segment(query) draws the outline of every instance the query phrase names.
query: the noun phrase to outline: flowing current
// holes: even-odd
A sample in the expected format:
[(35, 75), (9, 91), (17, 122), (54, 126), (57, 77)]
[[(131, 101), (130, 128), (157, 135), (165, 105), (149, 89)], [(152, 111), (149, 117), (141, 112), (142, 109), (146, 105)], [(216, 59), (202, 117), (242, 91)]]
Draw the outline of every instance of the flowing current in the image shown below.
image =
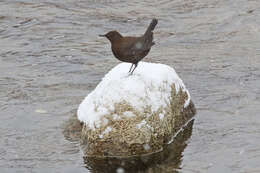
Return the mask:
[(162, 172), (196, 173), (217, 173), (221, 172), (236, 173), (255, 173), (260, 172), (260, 56), (260, 0), (149, 0), (142, 1), (107, 0), (0, 0), (0, 173), (22, 172), (49, 173), (91, 172), (90, 168), (84, 163), (83, 155), (78, 141), (71, 142), (63, 136), (63, 124), (70, 116), (74, 115), (79, 104), (89, 92), (93, 90), (107, 71), (120, 62), (112, 56), (108, 40), (97, 36), (116, 29), (124, 35), (142, 35), (152, 18), (156, 17), (159, 21), (154, 33), (154, 37), (156, 44), (144, 61), (162, 63), (173, 66), (191, 93), (192, 99), (197, 109), (197, 113), (191, 137), (186, 141), (186, 145), (176, 158), (178, 164), (166, 163), (157, 163), (153, 166), (157, 168), (163, 166)]

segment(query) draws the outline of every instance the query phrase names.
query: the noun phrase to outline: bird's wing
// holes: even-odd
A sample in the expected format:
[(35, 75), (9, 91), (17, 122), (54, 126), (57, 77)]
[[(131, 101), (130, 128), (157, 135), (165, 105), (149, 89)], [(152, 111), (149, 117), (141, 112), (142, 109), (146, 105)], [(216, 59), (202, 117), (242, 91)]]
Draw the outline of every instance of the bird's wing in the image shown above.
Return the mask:
[(153, 44), (151, 40), (148, 40), (143, 37), (126, 37), (128, 41), (124, 43), (126, 44), (124, 45), (122, 45), (123, 50), (125, 55), (128, 56), (141, 56), (144, 52), (149, 51), (151, 47), (154, 43)]

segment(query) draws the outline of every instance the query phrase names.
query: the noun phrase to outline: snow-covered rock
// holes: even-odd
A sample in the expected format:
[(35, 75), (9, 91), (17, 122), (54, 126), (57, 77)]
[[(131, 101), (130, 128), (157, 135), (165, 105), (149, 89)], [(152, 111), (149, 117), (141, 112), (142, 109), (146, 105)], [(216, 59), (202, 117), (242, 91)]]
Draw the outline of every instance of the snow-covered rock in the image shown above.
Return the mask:
[(169, 142), (171, 138), (195, 113), (195, 109), (190, 97), (189, 93), (181, 79), (179, 78), (174, 69), (166, 65), (152, 63), (140, 62), (137, 68), (131, 76), (127, 73), (131, 65), (128, 63), (122, 63), (113, 68), (102, 80), (95, 89), (83, 100), (78, 109), (77, 115), (79, 120), (84, 123), (82, 134), (83, 142), (87, 142), (85, 151), (89, 155), (117, 155), (123, 156), (153, 152), (160, 149), (164, 143)]

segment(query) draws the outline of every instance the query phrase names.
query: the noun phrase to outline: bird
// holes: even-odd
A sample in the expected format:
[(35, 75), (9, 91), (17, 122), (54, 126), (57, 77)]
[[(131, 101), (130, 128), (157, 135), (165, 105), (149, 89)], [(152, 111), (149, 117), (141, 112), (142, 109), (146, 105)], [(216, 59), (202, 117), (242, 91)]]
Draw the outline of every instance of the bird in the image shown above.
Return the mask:
[(151, 48), (155, 43), (153, 40), (153, 31), (158, 22), (158, 20), (154, 18), (146, 30), (144, 34), (139, 37), (127, 36), (122, 36), (118, 31), (114, 30), (107, 33), (103, 35), (98, 35), (101, 37), (105, 37), (110, 41), (113, 54), (118, 60), (129, 63), (132, 63), (129, 72), (131, 76), (138, 65), (139, 61), (141, 61), (149, 52)]

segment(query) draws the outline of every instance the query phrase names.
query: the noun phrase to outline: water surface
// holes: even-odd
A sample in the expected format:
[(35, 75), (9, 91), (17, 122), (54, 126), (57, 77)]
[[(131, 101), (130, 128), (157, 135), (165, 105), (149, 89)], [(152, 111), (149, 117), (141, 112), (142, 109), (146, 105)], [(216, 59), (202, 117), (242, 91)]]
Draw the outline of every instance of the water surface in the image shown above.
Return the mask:
[(193, 127), (193, 133), (181, 155), (179, 164), (169, 169), (185, 173), (221, 172), (238, 173), (253, 173), (260, 172), (260, 115), (260, 2), (256, 0), (173, 0), (151, 1), (101, 0), (0, 0), (0, 160), (1, 172), (9, 173), (14, 172), (90, 172), (85, 167), (83, 156), (78, 142), (73, 142), (66, 140), (62, 132), (64, 122), (74, 114), (79, 104), (90, 91), (92, 91), (109, 69), (119, 63), (112, 55), (108, 41), (97, 36), (115, 29), (126, 35), (137, 35), (142, 34), (152, 18), (157, 17), (159, 21), (154, 34), (156, 45), (144, 60), (150, 62), (160, 62), (174, 67), (188, 88), (198, 111)]

